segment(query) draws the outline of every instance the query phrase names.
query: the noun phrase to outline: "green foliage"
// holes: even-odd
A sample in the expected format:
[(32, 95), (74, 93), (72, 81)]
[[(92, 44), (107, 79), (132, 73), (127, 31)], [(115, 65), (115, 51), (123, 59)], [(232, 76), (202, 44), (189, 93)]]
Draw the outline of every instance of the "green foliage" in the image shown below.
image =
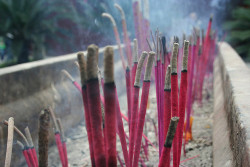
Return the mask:
[[(111, 13), (116, 20), (121, 20), (119, 12), (113, 6), (114, 1), (106, 0), (50, 0), (0, 0), (0, 36), (4, 37), (5, 41), (9, 41), (8, 55), (11, 55), (11, 65), (14, 62), (21, 63), (42, 58), (46, 56), (52, 56), (70, 53), (85, 49), (88, 44), (95, 43), (101, 47), (114, 40), (112, 25), (106, 18), (102, 18), (101, 13), (106, 12)], [(132, 14), (131, 7), (131, 2), (123, 1), (120, 4), (122, 5), (127, 16), (131, 19)], [(118, 21), (117, 23), (119, 30), (122, 30), (121, 25)], [(131, 22), (127, 22), (129, 27), (132, 27)]]
[(250, 0), (244, 0), (242, 6), (238, 7), (232, 11), (232, 20), (228, 21), (224, 24), (224, 28), (228, 30), (229, 30), (230, 33), (227, 39), (233, 46), (240, 55), (247, 60), (250, 60), (250, 14)]

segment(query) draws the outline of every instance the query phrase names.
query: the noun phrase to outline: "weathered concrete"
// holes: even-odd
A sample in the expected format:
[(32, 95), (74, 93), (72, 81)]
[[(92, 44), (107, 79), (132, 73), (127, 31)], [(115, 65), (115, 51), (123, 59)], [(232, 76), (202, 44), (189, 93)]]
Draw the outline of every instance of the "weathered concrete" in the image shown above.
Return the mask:
[[(15, 124), (22, 132), (27, 125), (28, 125), (35, 143), (37, 145), (38, 120), (40, 111), (48, 106), (54, 106), (56, 116), (61, 118), (65, 131), (67, 131), (84, 119), (81, 94), (79, 92), (68, 79), (65, 78), (61, 73), (61, 69), (66, 69), (80, 84), (79, 72), (74, 63), (77, 59), (76, 53), (47, 59), (0, 69), (0, 121), (5, 120), (12, 116), (15, 120)], [(124, 93), (124, 80), (120, 79), (125, 77), (123, 73), (119, 55), (116, 46), (114, 46), (115, 52), (115, 59), (116, 63), (115, 70), (120, 75), (116, 75), (118, 95)], [(102, 55), (104, 48), (99, 49), (100, 54), (99, 59), (99, 66), (102, 70), (103, 59)], [(16, 159), (12, 161), (18, 164), (21, 154), (14, 155), (13, 155)], [(54, 141), (53, 133), (51, 129), (51, 141)], [(16, 152), (21, 153), (20, 148), (16, 147)], [(15, 134), (15, 139), (22, 140)], [(0, 159), (0, 164), (3, 164), (1, 158)], [(0, 145), (0, 149), (3, 149)]]
[[(241, 166), (243, 167), (250, 166), (249, 152), (250, 136), (250, 105), (249, 101), (250, 97), (250, 70), (239, 56), (228, 44), (223, 42), (218, 44), (219, 51), (219, 55), (214, 65), (215, 69), (219, 67), (218, 72), (220, 74), (223, 92), (223, 101), (221, 101), (224, 105), (224, 107), (221, 107), (221, 110), (225, 110), (225, 114), (227, 119), (227, 128), (229, 132), (230, 149), (231, 149), (233, 157), (231, 166), (237, 167)], [(215, 125), (219, 121), (223, 121), (223, 118), (219, 119), (215, 115)], [(224, 135), (218, 133), (216, 137), (221, 137)], [(227, 159), (231, 159), (231, 155), (228, 155)], [(218, 128), (226, 128), (224, 127), (218, 126)], [(221, 146), (216, 146), (215, 150)], [(224, 132), (225, 135), (228, 132)], [(216, 92), (216, 85), (215, 90)], [(223, 111), (220, 112), (223, 113)], [(220, 116), (223, 117), (223, 115)]]

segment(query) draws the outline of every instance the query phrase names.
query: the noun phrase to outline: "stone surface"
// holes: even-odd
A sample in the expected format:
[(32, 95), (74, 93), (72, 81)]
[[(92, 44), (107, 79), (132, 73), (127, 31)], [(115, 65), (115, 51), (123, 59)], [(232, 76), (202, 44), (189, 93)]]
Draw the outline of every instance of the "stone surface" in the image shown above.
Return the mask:
[(218, 61), (219, 71), (222, 81), (222, 85), (224, 97), (224, 107), (226, 114), (229, 132), (229, 137), (230, 145), (233, 155), (232, 166), (250, 166), (249, 154), (250, 128), (250, 124), (249, 120), (250, 116), (250, 106), (249, 102), (250, 96), (250, 70), (247, 66), (235, 51), (231, 47), (231, 46), (224, 42), (218, 44), (219, 54)]

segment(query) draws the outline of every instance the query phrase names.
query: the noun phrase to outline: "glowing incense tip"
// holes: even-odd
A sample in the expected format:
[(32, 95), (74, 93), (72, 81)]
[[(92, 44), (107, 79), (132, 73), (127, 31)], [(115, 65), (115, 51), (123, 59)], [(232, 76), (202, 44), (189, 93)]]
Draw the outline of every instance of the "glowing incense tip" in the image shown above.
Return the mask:
[(87, 54), (87, 80), (98, 78), (98, 74), (97, 59), (98, 54), (97, 53), (97, 48), (99, 48), (95, 45), (89, 45), (87, 51), (88, 51)]
[(147, 60), (147, 63), (144, 77), (144, 81), (150, 81), (151, 77), (152, 67), (154, 62), (155, 52), (151, 51), (149, 52), (149, 56)]
[(125, 19), (125, 15), (124, 11), (121, 6), (116, 3), (113, 5), (118, 9), (121, 14), (121, 17), (124, 21)]
[(173, 73), (177, 73), (177, 62), (178, 52), (179, 44), (178, 43), (174, 43), (173, 48), (172, 54), (171, 65), (171, 71), (172, 75)]
[(182, 70), (187, 70), (188, 61), (189, 47), (189, 41), (185, 40), (184, 42), (183, 55), (183, 59)]
[(134, 86), (140, 87), (140, 81), (142, 68), (145, 60), (148, 54), (145, 50), (143, 53), (142, 51), (142, 54), (139, 60), (138, 65), (136, 71), (135, 79)]
[(137, 39), (133, 39), (135, 40), (132, 42), (134, 42), (133, 51), (133, 61), (134, 63), (138, 62), (138, 43)]
[(34, 146), (30, 132), (29, 128), (27, 127), (23, 130), (25, 130), (25, 135), (28, 141), (30, 147), (34, 147)]
[(73, 82), (75, 81), (72, 76), (68, 73), (69, 72), (63, 69), (61, 72), (68, 78)]
[(102, 13), (102, 17), (105, 17), (109, 19), (114, 27), (116, 26), (116, 23), (113, 17), (111, 17), (113, 16), (107, 13)]
[(168, 130), (167, 136), (166, 139), (164, 146), (165, 147), (171, 148), (172, 144), (175, 134), (179, 119), (179, 117), (172, 117), (170, 123)]
[(77, 55), (79, 67), (81, 79), (81, 83), (83, 87), (84, 85), (85, 87), (87, 78), (86, 69), (86, 61), (84, 55), (84, 53), (83, 52), (79, 52)]
[(105, 49), (104, 54), (104, 83), (113, 83), (114, 81), (114, 54), (113, 48), (111, 46), (107, 46)]
[(171, 65), (168, 65), (167, 70), (165, 77), (165, 82), (164, 89), (169, 90), (171, 89)]

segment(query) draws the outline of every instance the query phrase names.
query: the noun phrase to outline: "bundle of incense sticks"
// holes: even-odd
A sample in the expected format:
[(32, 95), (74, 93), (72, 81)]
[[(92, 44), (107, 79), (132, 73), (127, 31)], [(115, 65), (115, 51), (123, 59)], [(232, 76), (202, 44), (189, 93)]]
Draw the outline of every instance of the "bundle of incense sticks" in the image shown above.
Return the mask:
[[(36, 153), (31, 136), (28, 128), (25, 128), (25, 132), (26, 136), (15, 126), (14, 125), (10, 125), (13, 126), (15, 132), (23, 139), (25, 143), (22, 148), (23, 154), (25, 158), (27, 165), (33, 167), (38, 167), (38, 162)], [(9, 121), (6, 121), (6, 120), (2, 123), (8, 126), (10, 126)], [(7, 152), (10, 156), (11, 156), (11, 154)], [(12, 123), (14, 121), (13, 119)], [(8, 161), (9, 160), (5, 161), (8, 162)], [(6, 157), (7, 159), (7, 156)]]

